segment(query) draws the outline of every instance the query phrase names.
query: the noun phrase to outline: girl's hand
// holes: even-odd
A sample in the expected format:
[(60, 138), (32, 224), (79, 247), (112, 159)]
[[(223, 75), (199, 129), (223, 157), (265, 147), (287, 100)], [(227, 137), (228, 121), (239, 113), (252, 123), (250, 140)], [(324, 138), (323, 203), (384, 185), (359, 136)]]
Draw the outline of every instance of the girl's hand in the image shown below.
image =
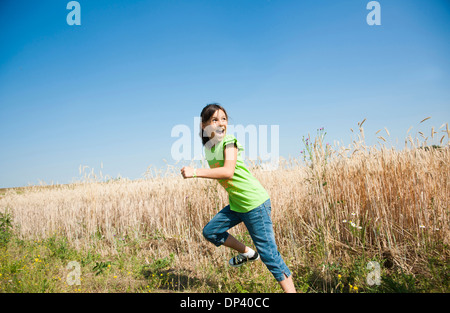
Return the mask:
[(184, 167), (181, 169), (181, 173), (183, 177), (184, 178), (191, 178), (193, 177), (194, 169), (191, 167)]

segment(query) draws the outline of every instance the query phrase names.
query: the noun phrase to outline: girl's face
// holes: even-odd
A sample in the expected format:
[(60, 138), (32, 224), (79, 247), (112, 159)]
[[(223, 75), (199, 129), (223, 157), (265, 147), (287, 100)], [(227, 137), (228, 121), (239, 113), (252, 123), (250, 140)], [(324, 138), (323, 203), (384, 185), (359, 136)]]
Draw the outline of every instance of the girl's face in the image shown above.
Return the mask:
[(202, 129), (204, 130), (204, 134), (206, 134), (210, 139), (214, 139), (213, 138), (219, 142), (222, 140), (226, 133), (228, 121), (225, 112), (219, 109), (211, 116), (210, 120), (202, 125)]

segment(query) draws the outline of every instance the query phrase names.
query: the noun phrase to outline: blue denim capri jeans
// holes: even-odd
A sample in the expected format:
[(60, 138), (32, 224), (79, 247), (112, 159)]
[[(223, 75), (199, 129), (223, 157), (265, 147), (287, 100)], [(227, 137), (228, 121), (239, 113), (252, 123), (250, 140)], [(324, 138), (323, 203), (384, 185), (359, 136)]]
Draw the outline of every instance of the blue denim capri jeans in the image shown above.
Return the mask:
[(203, 236), (209, 241), (218, 247), (224, 244), (229, 235), (227, 231), (231, 228), (242, 222), (245, 224), (260, 256), (262, 261), (273, 275), (277, 281), (281, 281), (290, 276), (291, 273), (282, 258), (278, 250), (276, 245), (271, 217), (271, 203), (269, 199), (258, 207), (246, 213), (241, 213), (230, 210), (230, 206), (228, 205), (215, 215), (209, 223), (203, 228)]

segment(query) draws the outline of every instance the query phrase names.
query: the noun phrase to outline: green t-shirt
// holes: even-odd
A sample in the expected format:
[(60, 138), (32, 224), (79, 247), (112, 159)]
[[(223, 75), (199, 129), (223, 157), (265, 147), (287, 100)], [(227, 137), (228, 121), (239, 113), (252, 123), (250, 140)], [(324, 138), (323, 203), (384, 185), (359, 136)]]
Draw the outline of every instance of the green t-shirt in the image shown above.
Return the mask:
[(262, 185), (260, 183), (250, 172), (245, 165), (242, 157), (243, 147), (233, 135), (226, 135), (221, 142), (218, 143), (209, 149), (205, 146), (205, 154), (210, 168), (223, 167), (224, 165), (224, 147), (234, 143), (238, 149), (238, 154), (234, 174), (232, 178), (227, 180), (223, 179), (218, 181), (228, 193), (229, 197), (230, 209), (237, 212), (245, 213), (259, 206), (269, 199), (269, 195)]

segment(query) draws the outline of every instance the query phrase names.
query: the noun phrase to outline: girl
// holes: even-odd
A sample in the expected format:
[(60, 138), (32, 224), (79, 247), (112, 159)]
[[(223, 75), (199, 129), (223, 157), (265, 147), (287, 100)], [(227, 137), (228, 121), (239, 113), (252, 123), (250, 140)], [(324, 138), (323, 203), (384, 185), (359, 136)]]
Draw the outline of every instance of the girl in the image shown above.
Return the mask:
[[(238, 267), (250, 261), (257, 261), (260, 257), (285, 292), (296, 292), (290, 271), (283, 260), (276, 246), (271, 218), (271, 205), (269, 195), (259, 182), (252, 175), (245, 166), (241, 155), (243, 148), (233, 135), (226, 135), (228, 117), (224, 108), (217, 104), (209, 104), (201, 111), (201, 131), (200, 135), (205, 149), (205, 153), (210, 169), (203, 168), (195, 169), (191, 167), (183, 167), (180, 172), (184, 178), (202, 178), (217, 179), (229, 194), (229, 204), (218, 213), (203, 229), (203, 234), (206, 239), (217, 246), (223, 245), (237, 250), (240, 254), (232, 258), (228, 263), (234, 267)], [(256, 251), (240, 242), (226, 231), (242, 222), (246, 226), (256, 247)]]

